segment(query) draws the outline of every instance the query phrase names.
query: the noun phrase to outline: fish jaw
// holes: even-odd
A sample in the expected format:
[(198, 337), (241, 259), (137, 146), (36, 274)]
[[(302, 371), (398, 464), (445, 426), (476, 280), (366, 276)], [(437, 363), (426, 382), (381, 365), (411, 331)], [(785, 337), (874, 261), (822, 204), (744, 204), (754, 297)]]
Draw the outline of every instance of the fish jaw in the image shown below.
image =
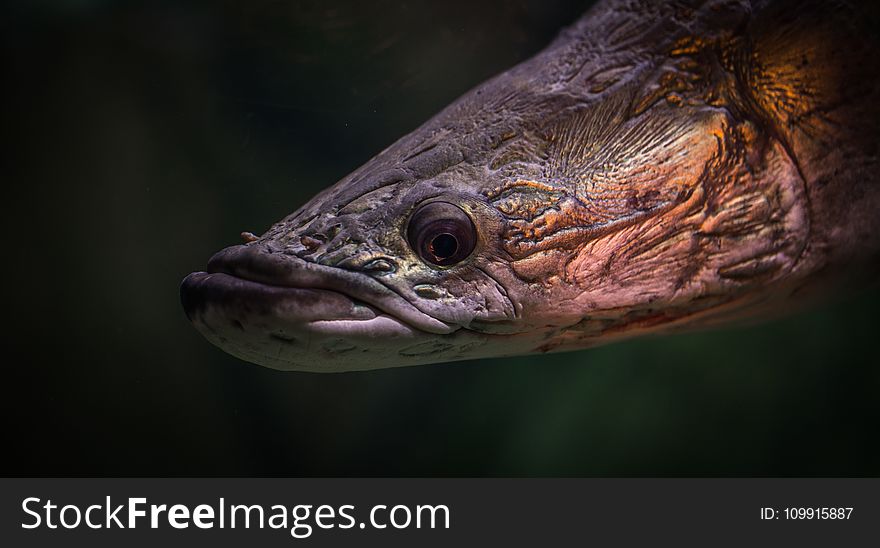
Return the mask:
[[(222, 273), (195, 272), (186, 277), (181, 286), (182, 301), (188, 317), (196, 328), (208, 341), (238, 358), (273, 369), (301, 371), (351, 371), (375, 366), (373, 341), (378, 338), (404, 345), (418, 338), (415, 330), (393, 317), (380, 313), (371, 307), (355, 303), (343, 294), (325, 290), (279, 287), (246, 280)], [(318, 319), (321, 313), (338, 316), (334, 319)], [(371, 352), (371, 360), (364, 360), (364, 352)], [(348, 317), (343, 312), (346, 308), (349, 312)]]
[(227, 247), (212, 258), (206, 272), (194, 272), (185, 278), (180, 287), (182, 303), (187, 316), (200, 333), (212, 343), (236, 357), (274, 369), (322, 372), (349, 371), (434, 362), (438, 351), (446, 352), (459, 346), (444, 341), (444, 336), (455, 332), (458, 328), (435, 319), (421, 312), (400, 297), (362, 274), (316, 265), (255, 245)]

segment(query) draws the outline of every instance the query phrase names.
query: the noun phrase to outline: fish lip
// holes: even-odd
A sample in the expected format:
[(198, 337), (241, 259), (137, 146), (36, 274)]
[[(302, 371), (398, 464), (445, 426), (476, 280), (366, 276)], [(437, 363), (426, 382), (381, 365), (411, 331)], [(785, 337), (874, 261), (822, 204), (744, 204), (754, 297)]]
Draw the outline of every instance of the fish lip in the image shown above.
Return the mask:
[[(431, 317), (382, 284), (365, 274), (308, 262), (298, 257), (274, 251), (265, 246), (251, 244), (232, 246), (219, 251), (208, 261), (207, 272), (195, 272), (186, 277), (181, 284), (181, 301), (188, 317), (192, 322), (195, 315), (212, 300), (235, 301), (238, 306), (267, 307), (266, 301), (293, 303), (309, 302), (328, 305), (319, 310), (300, 310), (294, 314), (299, 322), (317, 322), (329, 320), (368, 320), (380, 315), (386, 315), (419, 331), (436, 334), (449, 334), (458, 328)], [(363, 312), (337, 313), (344, 302), (343, 298), (353, 306), (373, 310), (372, 316)], [(314, 313), (329, 312), (331, 317), (322, 317)]]
[(381, 314), (372, 307), (356, 302), (346, 296), (329, 290), (276, 286), (241, 278), (221, 272), (199, 272), (189, 273), (180, 286), (181, 302), (189, 321), (199, 324), (209, 307), (243, 311), (249, 315), (276, 316), (278, 320), (288, 323), (306, 324), (316, 321), (349, 320), (357, 321), (372, 319)]

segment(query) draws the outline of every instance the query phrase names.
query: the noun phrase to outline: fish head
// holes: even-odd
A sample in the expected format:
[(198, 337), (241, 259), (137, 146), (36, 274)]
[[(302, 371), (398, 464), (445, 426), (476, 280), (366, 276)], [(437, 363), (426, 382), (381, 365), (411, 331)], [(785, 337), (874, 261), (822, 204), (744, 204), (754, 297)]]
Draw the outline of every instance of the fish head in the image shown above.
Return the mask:
[(508, 293), (507, 258), (499, 239), (503, 236), (504, 217), (487, 197), (485, 166), (464, 159), (468, 148), (442, 120), (391, 146), (360, 169), (323, 192), (255, 240), (221, 250), (209, 260), (206, 271), (190, 274), (180, 288), (186, 315), (206, 338), (232, 355), (279, 370), (344, 371), (465, 359), (498, 353), (486, 347), (495, 331), (512, 331), (517, 320), (516, 298)]
[[(729, 148), (740, 133), (724, 113), (663, 105), (635, 113), (632, 89), (585, 106), (564, 96), (538, 96), (520, 88), (514, 102), (499, 107), (504, 96), (478, 100), (475, 91), (276, 224), (256, 240), (222, 250), (209, 261), (207, 271), (189, 275), (180, 289), (188, 317), (212, 343), (245, 360), (283, 370), (346, 371), (581, 348), (669, 327), (728, 301), (744, 287), (742, 280), (778, 271), (794, 255), (793, 240), (765, 230), (775, 214), (779, 231), (797, 224), (796, 201), (786, 185), (773, 187), (775, 194), (743, 184), (733, 194), (719, 181), (731, 172)], [(731, 234), (729, 244), (717, 234)]]
[(210, 260), (206, 272), (193, 273), (181, 284), (182, 300), (189, 319), (212, 343), (243, 359), (277, 369), (312, 371), (347, 371), (584, 348), (639, 335), (715, 325), (760, 307), (774, 309), (773, 294), (785, 298), (797, 290), (810, 231), (805, 180), (790, 150), (745, 91), (743, 81), (725, 61), (752, 58), (748, 51), (726, 50), (726, 43), (674, 33), (655, 35), (657, 42), (640, 49), (598, 48), (596, 56), (572, 35), (599, 36), (617, 12), (599, 12), (534, 58), (481, 85), (249, 243), (223, 249)]

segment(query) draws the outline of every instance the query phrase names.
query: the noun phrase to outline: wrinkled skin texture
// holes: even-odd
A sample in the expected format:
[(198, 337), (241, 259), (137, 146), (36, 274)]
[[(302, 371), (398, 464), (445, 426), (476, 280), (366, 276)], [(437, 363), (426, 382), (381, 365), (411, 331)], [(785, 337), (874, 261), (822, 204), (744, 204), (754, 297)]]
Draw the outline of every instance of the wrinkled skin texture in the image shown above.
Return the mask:
[[(662, 2), (610, 1), (600, 3), (536, 57), (482, 84), (251, 242), (223, 250), (210, 260), (207, 273), (193, 273), (183, 282), (182, 297), (189, 318), (211, 342), (243, 359), (279, 370), (344, 371), (582, 348), (643, 334), (699, 328), (777, 313), (857, 271), (869, 280), (876, 271), (878, 251), (878, 68), (869, 15), (860, 8), (833, 2)], [(477, 238), (475, 252), (458, 264), (439, 268), (422, 259), (407, 239), (407, 226), (415, 210), (432, 200), (455, 204), (472, 219)]]

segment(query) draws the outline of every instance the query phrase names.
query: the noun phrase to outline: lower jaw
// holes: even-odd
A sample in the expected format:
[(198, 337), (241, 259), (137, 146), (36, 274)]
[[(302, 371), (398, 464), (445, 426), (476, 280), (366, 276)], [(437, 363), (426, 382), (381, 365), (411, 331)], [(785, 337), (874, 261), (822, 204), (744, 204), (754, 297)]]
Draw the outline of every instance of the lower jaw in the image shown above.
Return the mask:
[[(447, 351), (458, 347), (441, 340), (436, 335), (419, 332), (388, 316), (382, 315), (370, 320), (323, 320), (293, 326), (279, 319), (239, 315), (233, 320), (220, 308), (209, 306), (192, 318), (192, 323), (208, 341), (233, 356), (252, 363), (277, 370), (309, 372), (343, 372), (369, 370), (456, 360), (470, 357), (459, 352), (449, 358), (441, 355)], [(462, 333), (458, 332), (451, 336), (440, 336), (459, 338)]]
[(243, 360), (277, 370), (311, 372), (347, 372), (455, 361), (486, 357), (499, 357), (546, 351), (538, 345), (547, 337), (541, 332), (500, 335), (461, 329), (447, 334), (425, 332), (367, 305), (362, 305), (340, 293), (326, 290), (269, 286), (221, 273), (210, 274), (202, 272), (189, 275), (181, 285), (181, 296), (188, 317), (206, 339), (226, 352)]
[(419, 331), (391, 316), (334, 291), (315, 289), (272, 286), (235, 277), (227, 274), (198, 272), (188, 276), (181, 285), (181, 298), (188, 318), (206, 339), (230, 354), (250, 362), (276, 369), (308, 371), (348, 371), (401, 365), (400, 352), (435, 336)]
[[(313, 325), (292, 327), (281, 323), (268, 322), (246, 318), (230, 323), (227, 318), (208, 310), (192, 322), (208, 341), (230, 354), (246, 361), (277, 370), (319, 372), (335, 372), (382, 368), (399, 365), (393, 344), (376, 344), (376, 336), (366, 336), (348, 329), (344, 333), (323, 324), (346, 321), (317, 322)], [(412, 333), (401, 324), (392, 320), (385, 323), (388, 318), (380, 317), (373, 320), (353, 321), (366, 332), (378, 328), (386, 333), (401, 329), (395, 338), (400, 342), (410, 339)], [(377, 326), (377, 321), (385, 324)]]

